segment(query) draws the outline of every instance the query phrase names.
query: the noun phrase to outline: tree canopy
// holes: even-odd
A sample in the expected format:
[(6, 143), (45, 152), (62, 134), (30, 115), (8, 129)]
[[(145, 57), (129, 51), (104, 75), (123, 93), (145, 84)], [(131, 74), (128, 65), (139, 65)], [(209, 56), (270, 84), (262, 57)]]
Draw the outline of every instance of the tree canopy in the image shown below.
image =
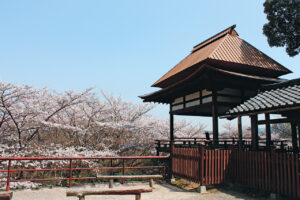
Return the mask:
[(267, 36), (269, 45), (272, 47), (274, 46), (281, 47), (285, 46), (287, 54), (292, 57), (300, 53), (300, 0), (266, 0), (264, 4), (264, 11), (267, 15), (268, 22), (263, 27), (263, 33)]

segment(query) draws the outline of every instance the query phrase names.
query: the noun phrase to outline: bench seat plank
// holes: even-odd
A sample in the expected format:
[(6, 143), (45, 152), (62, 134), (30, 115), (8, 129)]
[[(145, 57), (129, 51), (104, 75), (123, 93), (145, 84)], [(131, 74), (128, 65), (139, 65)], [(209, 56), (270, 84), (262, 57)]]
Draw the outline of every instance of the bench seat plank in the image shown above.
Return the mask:
[(74, 196), (79, 198), (79, 200), (84, 200), (86, 195), (134, 195), (136, 196), (136, 200), (140, 200), (141, 198), (141, 193), (148, 192), (152, 192), (152, 188), (121, 188), (117, 189), (100, 189), (94, 190), (96, 189), (75, 190), (71, 190), (67, 191), (66, 196)]
[(137, 194), (145, 192), (152, 192), (152, 188), (119, 188), (117, 189), (93, 189), (75, 190), (71, 190), (67, 191), (67, 196), (87, 195), (115, 195), (119, 194), (123, 195), (128, 194)]

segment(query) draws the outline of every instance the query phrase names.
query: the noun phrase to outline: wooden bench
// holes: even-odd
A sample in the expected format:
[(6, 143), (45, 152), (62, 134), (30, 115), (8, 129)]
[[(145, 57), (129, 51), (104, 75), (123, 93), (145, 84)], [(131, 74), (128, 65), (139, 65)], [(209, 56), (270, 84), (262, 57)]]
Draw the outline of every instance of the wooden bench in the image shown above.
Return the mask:
[(0, 192), (0, 200), (11, 200), (13, 193), (11, 192)]
[(85, 196), (90, 195), (135, 195), (135, 200), (141, 200), (141, 193), (148, 192), (152, 192), (152, 188), (121, 188), (117, 189), (100, 189), (96, 190), (94, 189), (78, 190), (71, 190), (67, 191), (66, 195), (67, 197), (74, 196), (79, 198), (79, 200), (85, 200)]
[(109, 180), (109, 188), (113, 188), (113, 180), (116, 179), (145, 179), (149, 179), (149, 186), (152, 188), (154, 184), (154, 179), (160, 179), (164, 177), (161, 175), (99, 175), (98, 174), (97, 179), (104, 180)]

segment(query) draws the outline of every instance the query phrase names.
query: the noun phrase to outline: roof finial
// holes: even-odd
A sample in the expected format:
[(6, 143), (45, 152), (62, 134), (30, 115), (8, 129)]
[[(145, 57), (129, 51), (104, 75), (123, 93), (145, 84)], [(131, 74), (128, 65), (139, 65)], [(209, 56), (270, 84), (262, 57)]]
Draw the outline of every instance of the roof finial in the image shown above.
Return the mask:
[(228, 33), (231, 35), (238, 35), (236, 31), (234, 29), (236, 28), (236, 24), (232, 25), (229, 29), (230, 29)]

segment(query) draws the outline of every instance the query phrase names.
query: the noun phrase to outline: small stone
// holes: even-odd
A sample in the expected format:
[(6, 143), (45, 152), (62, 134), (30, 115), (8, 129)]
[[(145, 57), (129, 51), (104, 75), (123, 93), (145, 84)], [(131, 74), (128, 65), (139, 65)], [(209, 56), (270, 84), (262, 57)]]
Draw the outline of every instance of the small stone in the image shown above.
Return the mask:
[(206, 186), (199, 186), (197, 190), (198, 190), (199, 193), (203, 194), (207, 193)]

